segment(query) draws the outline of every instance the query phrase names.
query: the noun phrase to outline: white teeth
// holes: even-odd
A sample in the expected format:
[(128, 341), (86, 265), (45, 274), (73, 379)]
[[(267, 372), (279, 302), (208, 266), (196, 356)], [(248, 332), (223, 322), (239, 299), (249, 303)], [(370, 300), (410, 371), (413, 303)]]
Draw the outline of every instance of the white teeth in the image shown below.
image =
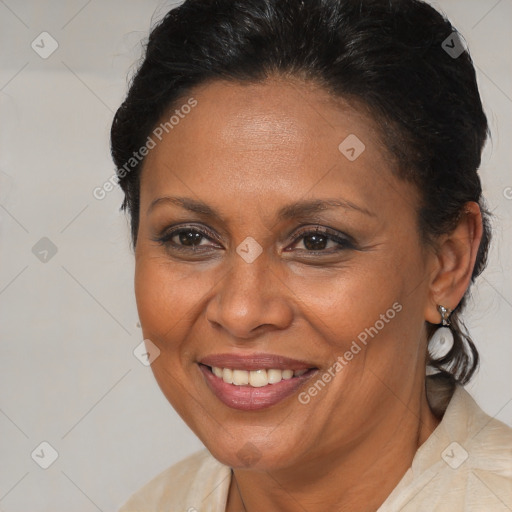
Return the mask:
[(282, 371), (278, 369), (268, 369), (267, 372), (268, 379), (268, 383), (272, 384), (279, 383), (282, 379)]
[(217, 369), (221, 371), (221, 376), (224, 381), (225, 382), (231, 384), (233, 383), (233, 371), (230, 369), (226, 369), (228, 368), (222, 369), (219, 368)]
[(292, 378), (294, 373), (294, 371), (292, 370), (286, 369), (282, 371), (282, 375), (283, 379), (287, 380)]
[(222, 379), (229, 384), (233, 384), (238, 386), (247, 385), (254, 387), (263, 387), (269, 384), (276, 384), (284, 380), (288, 380), (295, 376), (295, 377), (299, 377), (303, 375), (308, 371), (307, 369), (295, 370), (287, 369), (283, 370), (277, 369), (264, 369), (247, 371), (245, 370), (235, 370), (227, 368), (212, 367), (212, 371), (215, 376)]
[(249, 382), (251, 386), (255, 387), (259, 387), (266, 386), (268, 383), (267, 373), (264, 369), (260, 370), (250, 371), (249, 378)]
[(233, 384), (238, 385), (245, 385), (249, 384), (249, 372), (244, 370), (233, 370)]

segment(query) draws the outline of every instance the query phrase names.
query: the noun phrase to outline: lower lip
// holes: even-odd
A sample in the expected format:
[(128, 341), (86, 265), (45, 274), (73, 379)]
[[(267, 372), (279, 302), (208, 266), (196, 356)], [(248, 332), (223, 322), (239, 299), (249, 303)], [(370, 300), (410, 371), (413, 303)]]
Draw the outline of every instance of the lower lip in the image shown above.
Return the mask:
[(289, 379), (284, 379), (275, 384), (271, 384), (261, 387), (254, 387), (247, 385), (239, 386), (227, 383), (212, 373), (209, 367), (199, 363), (199, 367), (205, 378), (206, 382), (210, 389), (216, 396), (221, 401), (226, 405), (234, 409), (250, 411), (263, 409), (276, 404), (295, 393), (300, 386), (317, 372), (316, 368), (309, 370), (303, 375)]

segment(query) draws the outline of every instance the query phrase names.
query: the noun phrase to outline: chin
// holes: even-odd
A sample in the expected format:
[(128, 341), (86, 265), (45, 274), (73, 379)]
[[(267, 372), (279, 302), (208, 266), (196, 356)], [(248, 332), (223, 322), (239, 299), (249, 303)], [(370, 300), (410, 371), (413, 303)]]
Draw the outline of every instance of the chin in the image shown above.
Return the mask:
[(237, 439), (233, 437), (227, 432), (221, 434), (222, 438), (216, 440), (210, 439), (206, 440), (203, 436), (199, 436), (203, 443), (213, 456), (221, 463), (235, 469), (254, 469), (263, 471), (280, 469), (293, 463), (290, 459), (290, 454), (295, 453), (293, 446), (298, 446), (299, 442), (293, 443), (288, 439), (285, 445), (282, 437), (273, 439), (269, 436), (267, 436), (259, 442), (256, 435), (252, 438), (246, 427), (244, 430), (247, 435), (241, 436)]

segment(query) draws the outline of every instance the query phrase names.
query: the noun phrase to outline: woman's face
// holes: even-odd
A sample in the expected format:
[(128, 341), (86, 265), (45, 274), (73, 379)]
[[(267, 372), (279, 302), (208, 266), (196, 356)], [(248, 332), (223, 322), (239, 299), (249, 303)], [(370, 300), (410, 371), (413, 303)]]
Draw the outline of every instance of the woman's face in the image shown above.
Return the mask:
[(425, 310), (429, 295), (431, 256), (419, 239), (416, 211), (419, 200), (415, 187), (396, 178), (373, 122), (359, 111), (305, 83), (276, 80), (258, 84), (213, 83), (193, 90), (194, 107), (179, 109), (179, 120), (151, 137), (158, 143), (147, 155), (140, 183), (140, 221), (136, 251), (136, 297), (143, 333), (161, 352), (151, 365), (155, 376), (167, 399), (217, 459), (232, 467), (285, 468), (336, 451), (349, 451), (354, 444), (378, 436), (392, 436), (403, 422), (417, 420), (417, 411), (408, 407), (424, 392), (425, 354)]

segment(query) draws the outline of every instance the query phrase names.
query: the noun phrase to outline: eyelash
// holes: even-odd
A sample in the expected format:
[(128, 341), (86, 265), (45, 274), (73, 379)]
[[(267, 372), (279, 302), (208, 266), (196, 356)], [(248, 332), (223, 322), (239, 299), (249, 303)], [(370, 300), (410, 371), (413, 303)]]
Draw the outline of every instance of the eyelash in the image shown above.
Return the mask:
[[(152, 240), (165, 246), (170, 250), (196, 254), (210, 251), (203, 249), (198, 246), (193, 246), (189, 247), (177, 244), (170, 240), (181, 233), (188, 233), (193, 232), (201, 235), (201, 238), (205, 238), (211, 241), (215, 241), (216, 237), (214, 233), (205, 228), (199, 228), (195, 226), (187, 226), (169, 231)], [(326, 249), (318, 251), (303, 249), (301, 251), (311, 255), (326, 254), (330, 254), (344, 250), (354, 248), (354, 242), (347, 236), (342, 237), (335, 231), (328, 228), (317, 226), (316, 228), (302, 231), (296, 234), (294, 239), (291, 245), (294, 245), (307, 236), (318, 235), (322, 235), (330, 241), (336, 242), (339, 247), (330, 250)]]

